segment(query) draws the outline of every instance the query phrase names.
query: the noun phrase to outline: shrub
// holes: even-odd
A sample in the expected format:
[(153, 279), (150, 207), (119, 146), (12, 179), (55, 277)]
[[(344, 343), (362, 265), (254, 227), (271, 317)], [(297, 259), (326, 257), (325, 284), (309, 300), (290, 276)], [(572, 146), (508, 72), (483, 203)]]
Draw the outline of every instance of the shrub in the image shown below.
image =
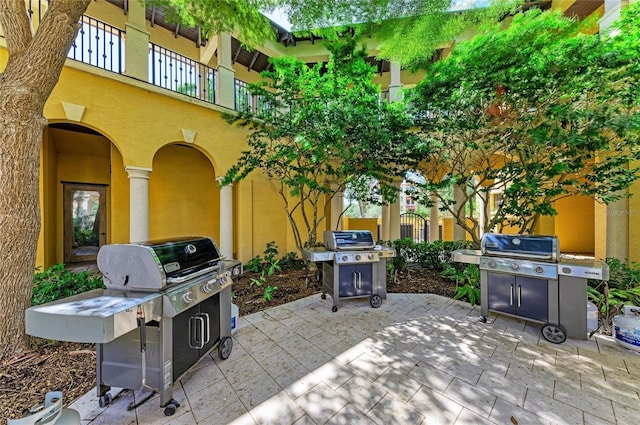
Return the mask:
[(474, 264), (467, 264), (463, 269), (461, 265), (453, 265), (449, 264), (447, 268), (441, 272), (441, 276), (451, 279), (456, 281), (456, 294), (454, 295), (454, 299), (465, 299), (472, 305), (480, 304), (481, 297), (480, 282), (480, 274), (479, 267)]
[(612, 321), (613, 317), (621, 313), (625, 305), (633, 305), (640, 306), (640, 264), (634, 262), (629, 265), (626, 262), (616, 258), (607, 258), (606, 261), (610, 269), (610, 277), (609, 281), (594, 280), (589, 280), (588, 293), (588, 297), (596, 306), (600, 314), (600, 321), (605, 331), (611, 332)]
[(32, 299), (32, 305), (38, 305), (64, 298), (91, 290), (104, 288), (104, 284), (99, 273), (93, 273), (88, 271), (84, 271), (76, 273), (65, 269), (65, 264), (57, 264), (41, 272), (38, 267), (34, 276), (34, 285)]

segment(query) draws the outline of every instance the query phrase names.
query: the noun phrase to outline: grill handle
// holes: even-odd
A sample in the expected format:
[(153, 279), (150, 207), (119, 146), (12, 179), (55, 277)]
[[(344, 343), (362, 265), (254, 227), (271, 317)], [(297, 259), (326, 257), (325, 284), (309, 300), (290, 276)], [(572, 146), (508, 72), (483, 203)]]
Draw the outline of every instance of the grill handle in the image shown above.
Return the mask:
[(518, 287), (517, 307), (521, 307), (522, 288), (522, 287), (520, 284)]
[(210, 339), (210, 328), (209, 330), (210, 324), (209, 326), (210, 321), (209, 314), (207, 313), (200, 313), (200, 316), (204, 319), (203, 334), (203, 346), (209, 343)]
[(197, 315), (190, 318), (189, 321), (189, 331), (190, 337), (189, 346), (194, 349), (202, 349), (210, 341), (209, 320), (209, 315), (206, 313), (198, 313)]
[(510, 306), (513, 306), (514, 292), (514, 286), (512, 283), (510, 286)]

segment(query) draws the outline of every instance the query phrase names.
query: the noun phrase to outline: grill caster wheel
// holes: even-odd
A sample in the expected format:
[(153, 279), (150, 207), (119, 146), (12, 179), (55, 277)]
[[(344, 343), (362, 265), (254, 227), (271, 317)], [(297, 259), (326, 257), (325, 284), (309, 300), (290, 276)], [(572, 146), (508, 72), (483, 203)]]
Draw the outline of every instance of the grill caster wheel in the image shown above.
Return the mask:
[(323, 299), (323, 300), (327, 298), (327, 295), (323, 293), (322, 295), (321, 293), (321, 299)]
[(180, 405), (176, 400), (171, 400), (165, 407), (164, 412), (165, 416), (172, 416)]
[(230, 355), (233, 347), (233, 342), (231, 338), (229, 337), (223, 337), (220, 343), (219, 348), (219, 356), (222, 360), (226, 360)]
[(381, 306), (382, 302), (382, 298), (378, 295), (373, 295), (370, 299), (370, 304), (372, 308), (378, 308)]
[(485, 316), (481, 316), (479, 319), (480, 322), (483, 323), (487, 323), (487, 317)]
[(543, 326), (541, 330), (542, 336), (549, 342), (556, 344), (560, 344), (566, 341), (566, 334), (564, 330), (558, 325), (546, 324), (548, 325)]
[(338, 311), (338, 307), (337, 306), (333, 306), (332, 308), (332, 312), (334, 312), (334, 313)]
[(111, 394), (107, 392), (107, 393), (101, 396), (100, 396), (98, 401), (99, 407), (104, 408), (110, 405), (113, 399)]

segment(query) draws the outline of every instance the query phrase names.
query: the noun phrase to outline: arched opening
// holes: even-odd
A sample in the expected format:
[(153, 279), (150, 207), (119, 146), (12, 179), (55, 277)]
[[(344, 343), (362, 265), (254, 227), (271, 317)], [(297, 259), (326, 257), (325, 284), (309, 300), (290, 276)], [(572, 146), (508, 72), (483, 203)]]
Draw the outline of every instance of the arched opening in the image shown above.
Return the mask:
[(37, 265), (49, 266), (56, 263), (76, 263), (88, 261), (93, 262), (100, 247), (108, 242), (108, 231), (111, 185), (112, 151), (116, 150), (108, 138), (93, 129), (72, 123), (53, 123), (44, 130), (41, 163), (41, 230)]
[(194, 147), (182, 144), (171, 144), (160, 149), (154, 157), (149, 183), (149, 239), (159, 239), (180, 236), (211, 236), (218, 242), (220, 217), (219, 193), (214, 167), (205, 155)]

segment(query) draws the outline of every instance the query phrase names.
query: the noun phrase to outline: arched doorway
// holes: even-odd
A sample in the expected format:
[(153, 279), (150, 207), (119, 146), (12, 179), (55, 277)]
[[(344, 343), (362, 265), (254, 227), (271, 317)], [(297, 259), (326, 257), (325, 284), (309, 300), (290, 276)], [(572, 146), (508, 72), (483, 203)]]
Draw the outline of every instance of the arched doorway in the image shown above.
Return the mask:
[(100, 246), (107, 243), (108, 231), (107, 227), (111, 176), (111, 141), (102, 134), (90, 128), (73, 123), (52, 123), (44, 131), (43, 138), (41, 184), (42, 219), (41, 242), (38, 257), (38, 264), (49, 266), (56, 263), (75, 263), (95, 260)]

